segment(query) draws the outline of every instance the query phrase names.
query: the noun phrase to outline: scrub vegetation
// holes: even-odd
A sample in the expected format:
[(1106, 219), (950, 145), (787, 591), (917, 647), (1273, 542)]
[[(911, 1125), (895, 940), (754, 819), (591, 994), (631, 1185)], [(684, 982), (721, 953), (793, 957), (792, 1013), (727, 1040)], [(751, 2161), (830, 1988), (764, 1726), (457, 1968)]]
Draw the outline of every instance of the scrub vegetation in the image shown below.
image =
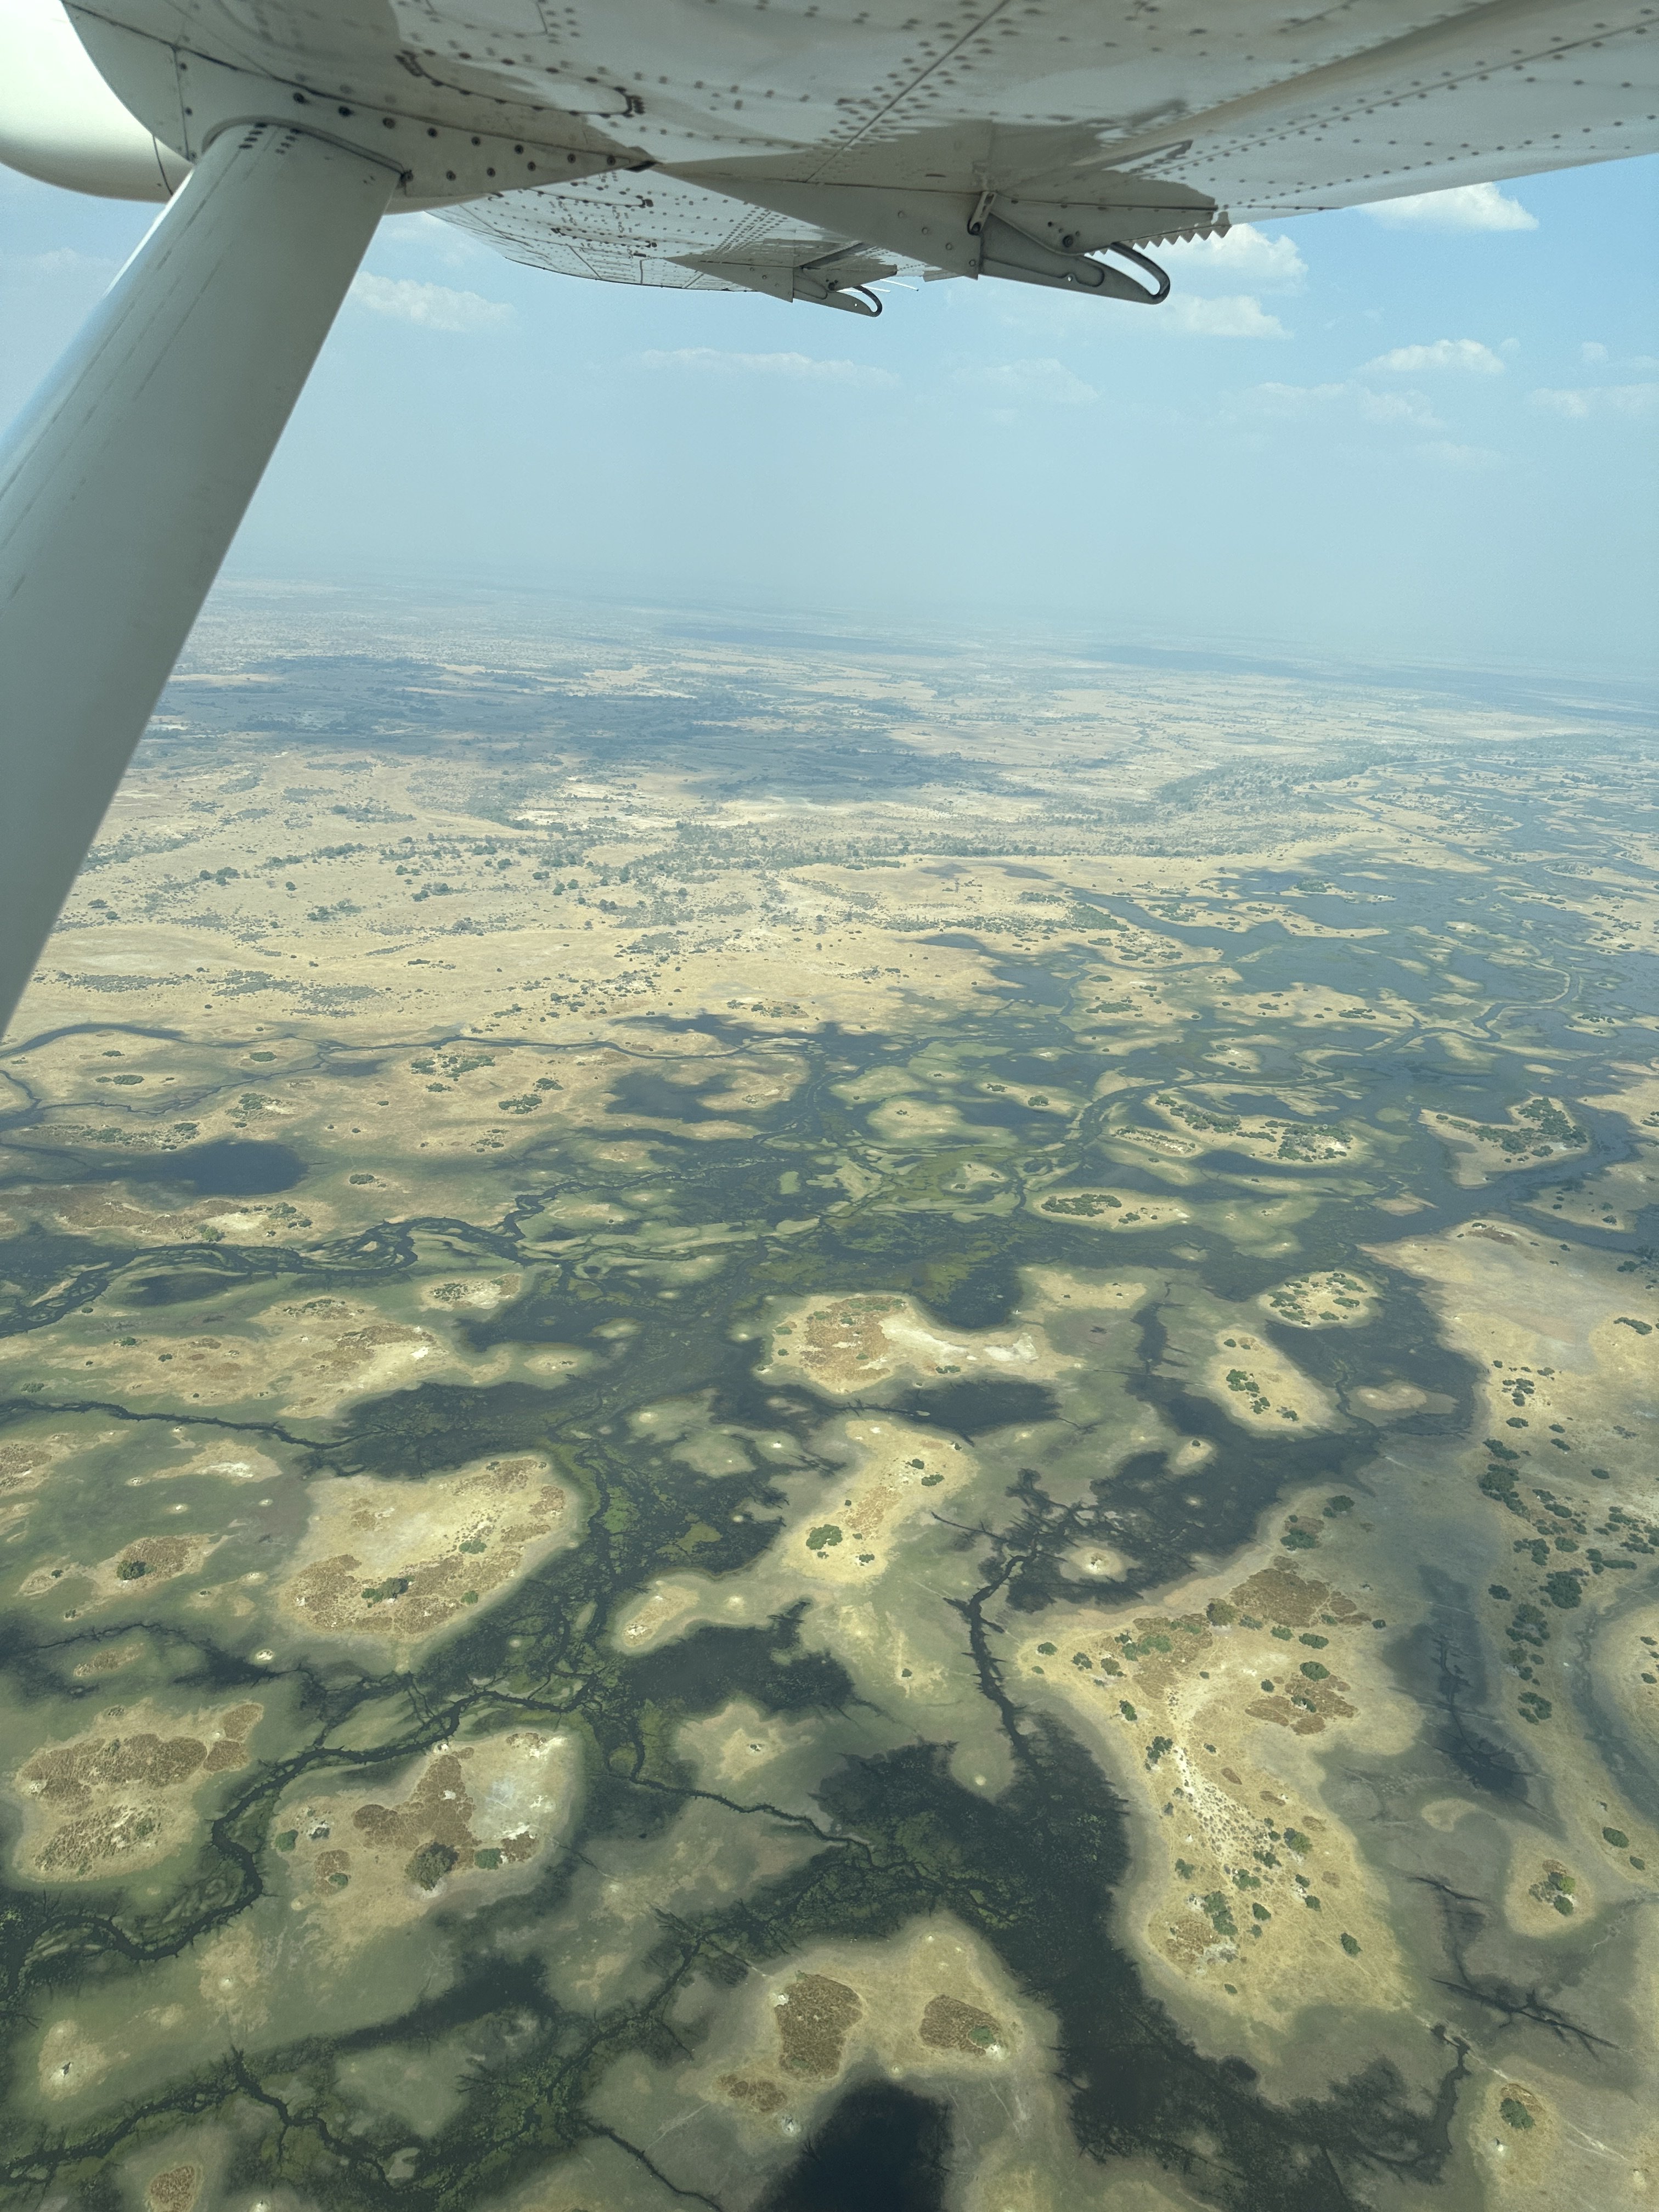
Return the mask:
[(1652, 761), (1624, 725), (1522, 706), (1050, 659), (1009, 672), (978, 654), (697, 634), (486, 638), (434, 616), (376, 659), (279, 602), (246, 601), (206, 628), (75, 895), (0, 1063), (1, 2203), (434, 2211), (793, 2203), (818, 2144), (892, 2126), (936, 2145), (937, 2206), (1067, 2212), (1082, 2190), (1243, 2212), (1620, 2201), (1655, 2169), (1653, 2047), (1641, 2007), (1656, 1850), (1659, 1048)]

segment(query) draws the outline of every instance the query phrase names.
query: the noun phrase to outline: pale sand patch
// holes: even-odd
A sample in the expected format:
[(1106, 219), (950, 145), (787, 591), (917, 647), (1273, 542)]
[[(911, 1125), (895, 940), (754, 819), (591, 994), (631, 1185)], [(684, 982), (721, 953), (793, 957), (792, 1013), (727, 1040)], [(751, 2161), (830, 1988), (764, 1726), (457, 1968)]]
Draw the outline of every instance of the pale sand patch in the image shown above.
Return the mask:
[(395, 1788), (317, 1792), (314, 1784), (295, 1792), (272, 1818), (271, 1840), (293, 1882), (292, 1909), (305, 1915), (310, 1936), (331, 1948), (356, 1948), (380, 1934), (410, 1925), (438, 1905), (474, 1907), (497, 1894), (514, 1868), (528, 1868), (568, 1833), (579, 1808), (582, 1758), (579, 1739), (559, 1732), (523, 1729), (436, 1748), (413, 1764)]
[[(1620, 1711), (1632, 1743), (1642, 1745), (1650, 1765), (1659, 1761), (1659, 1603), (1645, 1602), (1621, 1612), (1618, 1637), (1596, 1651), (1596, 1673)], [(1659, 1825), (1616, 1813), (1606, 1816), (1612, 1825), (1629, 1832), (1632, 1849), (1646, 1861), (1648, 1869), (1659, 1868)]]
[(1149, 1960), (1280, 2035), (1287, 2017), (1309, 2002), (1398, 2004), (1407, 1990), (1385, 1893), (1322, 1799), (1323, 1765), (1312, 1741), (1361, 1725), (1368, 1750), (1403, 1750), (1414, 1738), (1419, 1717), (1389, 1675), (1365, 1611), (1329, 1582), (1299, 1571), (1280, 1551), (1232, 1587), (1212, 1575), (1182, 1587), (1168, 1612), (1051, 1611), (1036, 1631), (1025, 1626), (1013, 1665), (1030, 1686), (1062, 1699), (1139, 1808), (1147, 1850), (1133, 1910)]
[(1026, 1266), (1019, 1271), (1024, 1294), (1021, 1310), (1029, 1308), (1060, 1313), (1065, 1309), (1125, 1313), (1141, 1304), (1150, 1292), (1146, 1281), (1130, 1277), (1108, 1278), (1057, 1267)]
[(1428, 1402), (1428, 1395), (1414, 1385), (1398, 1380), (1385, 1384), (1357, 1386), (1350, 1394), (1354, 1402), (1368, 1412), (1385, 1416), (1401, 1414), (1419, 1409)]
[(1288, 1197), (1268, 1197), (1259, 1187), (1236, 1197), (1194, 1206), (1194, 1216), (1200, 1223), (1216, 1227), (1239, 1248), (1267, 1257), (1293, 1255), (1304, 1249), (1297, 1231), (1314, 1216), (1320, 1202), (1312, 1190), (1299, 1191)]
[(204, 2008), (221, 2022), (227, 2037), (240, 2044), (267, 2021), (273, 1984), (274, 1947), (250, 1916), (244, 1916), (198, 1939), (192, 1951), (198, 1967), (200, 1999)]
[(72, 1581), (76, 1584), (77, 1610), (85, 1612), (119, 1598), (143, 1595), (161, 1583), (198, 1571), (207, 1559), (226, 1539), (222, 1536), (170, 1531), (167, 1534), (142, 1537), (100, 1562), (85, 1565), (64, 1558), (45, 1562), (31, 1572), (18, 1587), (21, 1597), (40, 1597)]
[[(270, 1308), (211, 1334), (167, 1337), (153, 1331), (131, 1343), (99, 1343), (99, 1394), (132, 1405), (200, 1403), (219, 1407), (257, 1398), (277, 1398), (289, 1413), (328, 1413), (357, 1396), (385, 1394), (440, 1374), (477, 1385), (506, 1373), (513, 1355), (503, 1346), (480, 1359), (463, 1357), (435, 1330), (386, 1320), (372, 1307), (330, 1296)], [(15, 1338), (0, 1340), (0, 1364), (42, 1360), (40, 1349)], [(67, 1339), (53, 1353), (82, 1382), (82, 1340)], [(69, 1374), (53, 1384), (61, 1393), (69, 1388)], [(242, 1455), (228, 1449), (219, 1455), (228, 1460)]]
[(1100, 1188), (1078, 1188), (1027, 1195), (1026, 1208), (1040, 1215), (1109, 1231), (1144, 1231), (1187, 1223), (1194, 1218), (1182, 1203), (1134, 1191), (1114, 1191)]
[(845, 1397), (862, 1394), (873, 1385), (906, 1377), (922, 1382), (959, 1373), (1009, 1374), (1030, 1380), (1047, 1379), (1078, 1363), (1051, 1351), (1041, 1329), (1031, 1326), (1008, 1331), (946, 1332), (909, 1297), (887, 1294), (853, 1294), (842, 1297), (802, 1299), (776, 1309), (769, 1325), (767, 1364), (758, 1371), (763, 1380), (802, 1379), (825, 1395)]
[(841, 1470), (784, 1536), (778, 1548), (779, 1563), (802, 1577), (804, 1584), (855, 1585), (877, 1579), (894, 1562), (908, 1527), (941, 1507), (978, 1472), (978, 1459), (970, 1448), (956, 1440), (945, 1440), (924, 1426), (890, 1419), (854, 1419), (845, 1422), (842, 1433), (854, 1455), (851, 1466)]
[(504, 1273), (483, 1273), (447, 1279), (422, 1285), (420, 1303), (443, 1310), (492, 1312), (518, 1295), (523, 1280), (520, 1274), (515, 1271)]
[(672, 1638), (694, 1614), (707, 1609), (712, 1601), (712, 1584), (690, 1577), (659, 1579), (648, 1592), (619, 1617), (613, 1637), (620, 1649), (631, 1652), (651, 1650)]
[(1066, 1564), (1074, 1574), (1088, 1578), (1108, 1581), (1117, 1579), (1127, 1571), (1129, 1562), (1126, 1555), (1109, 1547), (1090, 1543), (1078, 1546), (1064, 1555)]
[(872, 1134), (888, 1146), (902, 1148), (969, 1138), (981, 1146), (987, 1141), (984, 1129), (969, 1126), (955, 1107), (945, 1103), (911, 1097), (890, 1100), (873, 1109), (866, 1118)]
[(357, 1327), (339, 1328), (330, 1315), (318, 1315), (302, 1307), (286, 1310), (301, 1325), (288, 1332), (265, 1352), (267, 1368), (281, 1360), (289, 1371), (271, 1381), (270, 1388), (283, 1387), (287, 1405), (295, 1412), (334, 1411), (353, 1396), (384, 1395), (427, 1378), (427, 1370), (450, 1364), (447, 1346), (427, 1329), (366, 1316)]
[(0, 1529), (19, 1534), (53, 1467), (95, 1445), (109, 1442), (115, 1432), (112, 1431), (78, 1438), (60, 1432), (0, 1446)]
[(1555, 1158), (1571, 1159), (1588, 1149), (1589, 1137), (1559, 1099), (1537, 1096), (1510, 1109), (1505, 1123), (1483, 1123), (1436, 1111), (1423, 1111), (1422, 1124), (1440, 1140), (1450, 1157), (1453, 1178), (1462, 1188), (1475, 1188), (1511, 1170)]
[(593, 1364), (595, 1355), (580, 1348), (553, 1346), (541, 1346), (520, 1354), (520, 1364), (522, 1369), (545, 1384), (556, 1386)]
[(1503, 1887), (1503, 1905), (1509, 1924), (1535, 1941), (1559, 1936), (1596, 1912), (1596, 1890), (1583, 1866), (1551, 1850), (1539, 1849), (1536, 1837), (1516, 1838)]
[(716, 1581), (688, 1572), (662, 1578), (619, 1616), (612, 1640), (630, 1653), (657, 1649), (703, 1624), (741, 1626), (767, 1620), (806, 1595), (819, 1600), (805, 1626), (811, 1641), (823, 1635), (861, 1684), (878, 1685), (881, 1696), (931, 1708), (960, 1710), (955, 1639), (939, 1633), (933, 1609), (896, 1602), (885, 1576), (903, 1571), (915, 1540), (927, 1533), (931, 1515), (975, 1480), (979, 1463), (970, 1447), (887, 1416), (849, 1420), (838, 1432), (852, 1455), (834, 1477), (810, 1483), (810, 1504), (796, 1508), (773, 1543), (741, 1576)]
[(279, 1602), (292, 1623), (309, 1633), (386, 1638), (405, 1644), (429, 1637), (507, 1588), (525, 1569), (577, 1534), (577, 1517), (540, 1456), (494, 1459), (416, 1483), (356, 1477), (319, 1485), (310, 1525), (281, 1587)]
[(803, 1060), (787, 1061), (773, 1057), (747, 1066), (723, 1090), (703, 1091), (698, 1095), (703, 1109), (748, 1113), (767, 1109), (793, 1094), (806, 1079), (806, 1066)]
[(1237, 1115), (1175, 1092), (1164, 1092), (1152, 1098), (1152, 1107), (1179, 1129), (1193, 1132), (1192, 1151), (1237, 1151), (1254, 1158), (1302, 1164), (1327, 1164), (1357, 1159), (1368, 1149), (1357, 1129), (1336, 1123), (1249, 1115)]
[(9, 1778), (9, 1790), (25, 1815), (15, 1855), (21, 1872), (54, 1883), (106, 1878), (117, 1864), (124, 1873), (155, 1863), (191, 1838), (200, 1827), (196, 1797), (214, 1775), (240, 1768), (250, 1761), (247, 1737), (262, 1716), (263, 1706), (252, 1702), (179, 1715), (147, 1702), (106, 1709), (96, 1728), (81, 1736), (38, 1749)]
[[(1617, 2200), (1602, 2197), (1602, 2190), (1615, 2188), (1623, 2176), (1602, 2157), (1596, 2159), (1593, 2185), (1586, 2191), (1583, 2170), (1572, 2175), (1571, 2195), (1562, 2194), (1563, 2168), (1575, 2148), (1571, 2130), (1565, 2136), (1553, 2103), (1529, 2080), (1514, 2077), (1528, 2071), (1506, 2053), (1502, 2069), (1475, 2086), (1468, 2133), (1482, 2176), (1500, 2203), (1528, 2212), (1569, 2212), (1569, 2208)], [(1623, 2200), (1632, 2206), (1641, 2203), (1644, 2189)]]
[(191, 2161), (174, 2161), (152, 2175), (146, 2187), (144, 2200), (146, 2212), (194, 2212), (205, 2176), (202, 2166)]
[(1478, 1219), (1443, 1235), (1403, 1238), (1376, 1255), (1431, 1285), (1431, 1296), (1462, 1346), (1494, 1357), (1500, 1347), (1490, 1341), (1495, 1329), (1506, 1331), (1506, 1347), (1518, 1345), (1516, 1332), (1530, 1341), (1519, 1354), (1583, 1365), (1588, 1362), (1589, 1330), (1603, 1317), (1611, 1318), (1628, 1293), (1624, 1284), (1602, 1273), (1578, 1255), (1552, 1268), (1548, 1262), (1562, 1257), (1542, 1235)]
[(1359, 1326), (1370, 1319), (1376, 1305), (1376, 1286), (1346, 1271), (1338, 1269), (1312, 1273), (1295, 1278), (1261, 1296), (1257, 1303), (1284, 1325), (1306, 1328)]
[(761, 1771), (793, 1753), (810, 1753), (820, 1729), (816, 1719), (793, 1720), (781, 1715), (766, 1713), (749, 1701), (739, 1699), (712, 1714), (682, 1723), (676, 1735), (676, 1749), (695, 1764), (702, 1787), (726, 1794), (743, 1793), (754, 1788)]
[(1293, 1422), (1304, 1427), (1328, 1427), (1337, 1419), (1335, 1406), (1326, 1392), (1266, 1340), (1237, 1330), (1216, 1334), (1216, 1351), (1202, 1371), (1200, 1387), (1234, 1419), (1245, 1426), (1257, 1428)]
[(94, 2085), (110, 2069), (112, 2055), (87, 2035), (71, 2015), (52, 2021), (43, 2035), (38, 2061), (39, 2084), (43, 2095), (52, 2099), (78, 2094)]
[(1109, 1127), (1102, 1132), (1102, 1142), (1164, 1158), (1185, 1159), (1196, 1158), (1204, 1148), (1192, 1139), (1166, 1129)]
[(1644, 1212), (1659, 1200), (1659, 1146), (1639, 1140), (1631, 1158), (1608, 1163), (1592, 1176), (1571, 1176), (1538, 1188), (1521, 1202), (1528, 1218), (1547, 1227), (1553, 1224), (1625, 1236), (1638, 1231)]
[[(7, 1214), (2, 1234), (20, 1234), (27, 1222), (74, 1235), (118, 1238), (124, 1245), (149, 1245), (196, 1238), (204, 1215), (198, 1211), (199, 1205), (168, 1206), (152, 1186), (147, 1186), (143, 1200), (129, 1194), (130, 1187), (119, 1182), (64, 1187), (46, 1184), (15, 1189), (8, 1194), (16, 1214)], [(156, 1147), (141, 1141), (134, 1148), (150, 1152)]]
[(624, 1209), (607, 1200), (587, 1199), (555, 1194), (543, 1208), (539, 1219), (555, 1224), (566, 1234), (624, 1225), (634, 1218)]
[(1618, 1112), (1635, 1124), (1651, 1132), (1659, 1132), (1659, 1060), (1642, 1065), (1627, 1062), (1621, 1066), (1615, 1065), (1614, 1072), (1627, 1079), (1619, 1088), (1600, 1094), (1585, 1094), (1583, 1103), (1593, 1109)]
[(101, 1647), (87, 1658), (76, 1663), (70, 1672), (76, 1680), (89, 1680), (119, 1671), (142, 1656), (146, 1648), (144, 1638), (138, 1637), (123, 1644)]
[(52, 1468), (75, 1454), (110, 1441), (118, 1431), (108, 1430), (89, 1437), (56, 1432), (0, 1445), (0, 1509), (38, 1490), (47, 1478)]
[(884, 1103), (899, 1097), (920, 1097), (924, 1088), (920, 1079), (903, 1067), (878, 1066), (854, 1078), (830, 1085), (833, 1094), (849, 1104), (864, 1105)]
[[(1580, 2212), (1583, 2207), (1631, 2209), (1650, 2205), (1659, 2193), (1659, 2130), (1651, 2098), (1626, 2081), (1601, 2085), (1555, 2063), (1548, 2051), (1499, 2050), (1486, 2075), (1471, 2083), (1467, 2134), (1480, 2176), (1493, 2203), (1520, 2212)], [(1639, 1947), (1645, 1954), (1636, 1965), (1637, 1985), (1652, 1989), (1650, 1938)]]
[[(1553, 1240), (1478, 1221), (1439, 1237), (1405, 1240), (1389, 1248), (1389, 1261), (1422, 1280), (1449, 1342), (1474, 1357), (1483, 1377), (1475, 1436), (1490, 1436), (1519, 1455), (1512, 1463), (1523, 1483), (1595, 1485), (1598, 1510), (1611, 1499), (1650, 1512), (1650, 1438), (1659, 1431), (1659, 1302), (1618, 1273), (1616, 1255), (1560, 1252)], [(1607, 1487), (1592, 1474), (1597, 1467), (1606, 1471)]]
[(970, 1190), (1006, 1185), (1009, 1178), (1001, 1170), (986, 1162), (967, 1161), (958, 1170), (960, 1186)]
[(208, 1477), (237, 1484), (283, 1480), (284, 1472), (280, 1464), (255, 1449), (239, 1447), (229, 1452), (220, 1443), (203, 1449), (170, 1466), (158, 1468), (147, 1474), (126, 1478), (127, 1487), (137, 1488), (190, 1477)]
[[(763, 1973), (750, 1976), (733, 1997), (682, 2089), (685, 2097), (726, 2109), (757, 2145), (805, 2133), (850, 2076), (878, 2071), (917, 2085), (924, 2093), (972, 2094), (979, 2082), (996, 2082), (995, 2103), (1007, 2124), (977, 2142), (967, 2203), (979, 2212), (1066, 2212), (1075, 2201), (1076, 2173), (1052, 2072), (1053, 2022), (1018, 1993), (989, 1948), (950, 1916), (937, 1912), (885, 1942), (829, 1942), (811, 1944)], [(1042, 2145), (1056, 2148), (1051, 2163)]]

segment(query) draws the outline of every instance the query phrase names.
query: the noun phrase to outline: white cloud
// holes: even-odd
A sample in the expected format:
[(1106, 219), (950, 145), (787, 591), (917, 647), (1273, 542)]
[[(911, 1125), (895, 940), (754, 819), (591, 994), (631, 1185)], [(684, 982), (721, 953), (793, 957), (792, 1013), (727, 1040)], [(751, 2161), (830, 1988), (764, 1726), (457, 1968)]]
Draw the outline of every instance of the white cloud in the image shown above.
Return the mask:
[(386, 217), (377, 235), (377, 244), (420, 251), (441, 265), (450, 267), (496, 258), (494, 251), (465, 229), (427, 210), (408, 213), (394, 213)]
[(70, 247), (58, 247), (37, 254), (6, 258), (9, 265), (17, 272), (37, 276), (84, 275), (97, 276), (112, 273), (120, 264), (107, 257), (88, 255)]
[(1182, 267), (1173, 270), (1179, 289), (1156, 307), (1069, 290), (994, 280), (976, 284), (960, 283), (944, 287), (953, 311), (965, 317), (990, 310), (1004, 331), (1019, 335), (1014, 342), (1029, 345), (1073, 343), (1086, 335), (1095, 340), (1108, 328), (1114, 342), (1127, 338), (1212, 337), (1285, 339), (1291, 334), (1252, 292), (1196, 296), (1184, 289), (1188, 270)]
[(957, 380), (1004, 403), (1053, 405), (1087, 404), (1098, 398), (1095, 389), (1054, 357), (1042, 357), (958, 371)]
[(1259, 301), (1251, 295), (1231, 295), (1211, 297), (1175, 296), (1155, 311), (1161, 331), (1185, 336), (1256, 338), (1285, 338), (1289, 335), (1277, 317), (1263, 309)]
[(1422, 430), (1439, 428), (1443, 426), (1424, 394), (1414, 392), (1377, 392), (1364, 387), (1356, 387), (1354, 397), (1363, 418), (1379, 424), (1398, 424)]
[(1540, 388), (1530, 394), (1532, 404), (1571, 420), (1583, 420), (1595, 414), (1610, 414), (1629, 418), (1642, 418), (1659, 411), (1659, 383), (1637, 383), (1577, 389)]
[(1249, 286), (1253, 291), (1292, 291), (1300, 289), (1308, 274), (1305, 264), (1293, 240), (1287, 236), (1271, 238), (1251, 224), (1239, 223), (1222, 236), (1211, 236), (1152, 249), (1155, 258), (1166, 265), (1180, 284), (1201, 288), (1212, 283)]
[(1581, 361), (1587, 365), (1597, 365), (1604, 363), (1608, 360), (1608, 350), (1606, 345), (1599, 342), (1584, 342), (1580, 348)]
[(1504, 365), (1499, 356), (1480, 342), (1468, 338), (1443, 338), (1431, 343), (1397, 347), (1364, 365), (1369, 370), (1402, 374), (1418, 374), (1431, 370), (1450, 369), (1486, 375), (1503, 374)]
[(650, 369), (682, 370), (729, 375), (759, 375), (872, 388), (891, 388), (901, 381), (893, 372), (841, 359), (819, 359), (796, 352), (759, 354), (732, 352), (705, 347), (646, 351), (635, 357), (639, 366)]
[(1385, 427), (1396, 426), (1420, 431), (1441, 428), (1443, 425), (1423, 394), (1413, 392), (1380, 392), (1352, 382), (1336, 382), (1306, 387), (1273, 382), (1259, 386), (1251, 396), (1258, 409), (1283, 416), (1299, 416), (1329, 407), (1352, 408), (1364, 421)]
[(1537, 218), (1492, 182), (1485, 182), (1389, 199), (1368, 204), (1364, 211), (1385, 226), (1466, 232), (1501, 232), (1529, 231), (1538, 228)]
[(499, 327), (512, 321), (514, 310), (507, 304), (490, 301), (479, 295), (411, 279), (386, 278), (362, 271), (353, 283), (349, 297), (373, 313), (434, 331), (459, 334)]
[(1423, 457), (1443, 467), (1464, 472), (1481, 472), (1505, 465), (1505, 456), (1492, 449), (1443, 441), (1424, 443), (1417, 449)]
[(1324, 403), (1334, 401), (1346, 395), (1352, 388), (1342, 383), (1331, 383), (1313, 386), (1299, 386), (1273, 380), (1257, 386), (1251, 396), (1257, 404), (1272, 412), (1285, 415), (1301, 415)]

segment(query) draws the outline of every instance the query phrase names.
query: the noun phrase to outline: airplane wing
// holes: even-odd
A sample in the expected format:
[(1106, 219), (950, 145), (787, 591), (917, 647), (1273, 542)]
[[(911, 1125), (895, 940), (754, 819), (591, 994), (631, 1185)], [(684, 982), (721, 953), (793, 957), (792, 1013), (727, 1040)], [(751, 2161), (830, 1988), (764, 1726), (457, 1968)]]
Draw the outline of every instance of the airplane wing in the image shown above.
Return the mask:
[(436, 208), (523, 260), (566, 274), (672, 289), (744, 292), (873, 315), (890, 276), (1010, 279), (1156, 307), (1170, 287), (1147, 248), (1224, 229), (1237, 216), (1284, 216), (1652, 150), (1659, 146), (1658, 0), (0, 0), (0, 161), (78, 190), (173, 202), (0, 452), (0, 1021), (9, 1017), (384, 210)]
[[(1152, 295), (1103, 280), (1086, 263), (1116, 243), (1139, 247), (1223, 228), (1234, 218), (1290, 216), (1645, 151), (1659, 147), (1659, 11), (1646, 0), (1494, 0), (1464, 7), (1374, 0), (1306, 9), (1266, 0), (1136, 0), (1110, 9), (1092, 0), (1012, 0), (933, 8), (826, 6), (769, 11), (762, 30), (750, 7), (672, 8), (608, 1), (562, 15), (599, 75), (638, 88), (629, 134), (654, 162), (651, 173), (478, 199), (452, 216), (520, 260), (628, 283), (706, 286), (710, 266), (858, 241), (934, 274), (997, 275), (1133, 299)], [(454, 14), (500, 23), (509, 1), (464, 0)]]

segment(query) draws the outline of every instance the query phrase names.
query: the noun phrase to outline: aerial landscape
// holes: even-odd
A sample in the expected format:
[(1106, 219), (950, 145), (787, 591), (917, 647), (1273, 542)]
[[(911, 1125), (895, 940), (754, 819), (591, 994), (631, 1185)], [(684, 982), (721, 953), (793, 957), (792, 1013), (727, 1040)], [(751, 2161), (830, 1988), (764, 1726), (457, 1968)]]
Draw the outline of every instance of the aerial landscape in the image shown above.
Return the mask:
[(1659, 2204), (1659, 741), (1616, 685), (1358, 671), (806, 623), (234, 585), (216, 598), (167, 692), (0, 1051), (0, 2203), (99, 2212), (653, 2212), (840, 2206), (877, 2174), (921, 2212), (1287, 2212)]

